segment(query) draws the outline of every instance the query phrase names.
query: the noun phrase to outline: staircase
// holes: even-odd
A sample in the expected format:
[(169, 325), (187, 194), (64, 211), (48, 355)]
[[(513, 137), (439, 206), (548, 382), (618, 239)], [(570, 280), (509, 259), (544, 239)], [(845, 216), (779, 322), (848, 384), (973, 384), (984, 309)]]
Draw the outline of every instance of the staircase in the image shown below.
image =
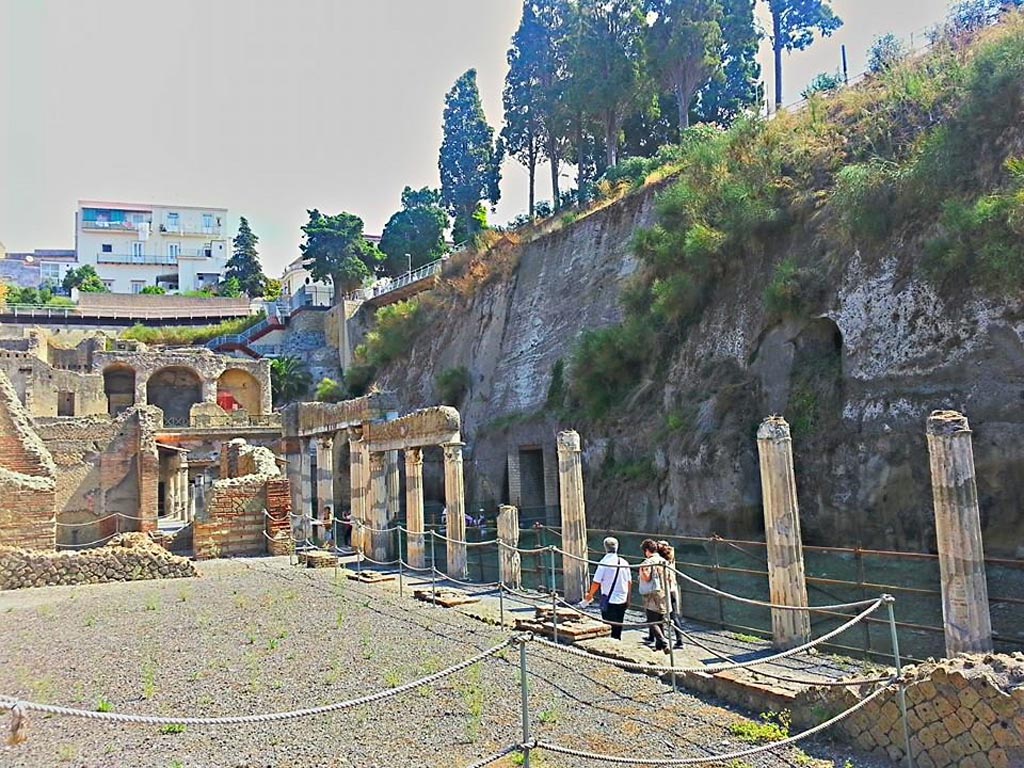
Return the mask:
[(266, 303), (267, 317), (246, 329), (240, 334), (221, 335), (212, 339), (205, 344), (207, 348), (217, 352), (229, 352), (240, 351), (254, 358), (280, 356), (280, 345), (255, 345), (253, 342), (273, 331), (286, 328), (288, 317), (287, 307), (281, 303)]

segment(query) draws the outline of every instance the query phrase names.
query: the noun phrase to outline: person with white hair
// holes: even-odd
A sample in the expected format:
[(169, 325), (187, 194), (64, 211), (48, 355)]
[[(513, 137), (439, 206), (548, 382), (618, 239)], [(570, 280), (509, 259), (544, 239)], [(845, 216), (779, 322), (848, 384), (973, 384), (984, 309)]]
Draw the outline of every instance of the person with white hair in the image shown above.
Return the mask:
[(604, 539), (603, 545), (606, 553), (596, 569), (593, 581), (582, 603), (589, 605), (596, 595), (600, 594), (600, 605), (602, 618), (611, 625), (611, 638), (620, 640), (632, 581), (629, 563), (618, 555), (619, 541), (614, 537), (609, 536)]

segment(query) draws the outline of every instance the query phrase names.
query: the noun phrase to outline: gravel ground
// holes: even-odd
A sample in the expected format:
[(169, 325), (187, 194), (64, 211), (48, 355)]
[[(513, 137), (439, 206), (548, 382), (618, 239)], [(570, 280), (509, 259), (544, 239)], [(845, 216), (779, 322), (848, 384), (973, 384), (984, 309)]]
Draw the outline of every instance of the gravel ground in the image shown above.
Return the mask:
[[(94, 710), (109, 703), (113, 711), (170, 716), (208, 716), (273, 712), (324, 704), (388, 688), (442, 669), (503, 641), (508, 633), (448, 610), (420, 603), (386, 588), (334, 580), (334, 571), (290, 568), (285, 557), (202, 563), (200, 579), (46, 588), (0, 593), (0, 694)], [(513, 649), (429, 687), (343, 712), (271, 724), (164, 729), (31, 714), (27, 743), (0, 749), (0, 766), (34, 768), (61, 766), (186, 768), (464, 766), (519, 739), (521, 725), (517, 651)], [(714, 701), (684, 693), (676, 694), (652, 677), (628, 673), (534, 645), (529, 647), (530, 703), (535, 737), (582, 749), (638, 757), (707, 755), (746, 748), (729, 730), (730, 724), (756, 720)], [(881, 768), (885, 763), (824, 742), (812, 742), (801, 752), (791, 749), (728, 763), (732, 768), (787, 766)], [(533, 757), (534, 768), (602, 765), (592, 761), (546, 753)], [(519, 762), (508, 757), (495, 765), (512, 766)]]

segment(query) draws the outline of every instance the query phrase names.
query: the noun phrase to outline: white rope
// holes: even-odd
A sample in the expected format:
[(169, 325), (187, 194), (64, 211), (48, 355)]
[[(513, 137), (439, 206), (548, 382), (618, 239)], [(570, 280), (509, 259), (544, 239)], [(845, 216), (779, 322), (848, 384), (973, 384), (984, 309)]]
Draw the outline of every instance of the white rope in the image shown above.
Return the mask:
[(871, 607), (844, 624), (826, 634), (807, 643), (767, 657), (740, 662), (725, 662), (708, 665), (685, 667), (675, 667), (668, 665), (656, 665), (631, 662), (596, 655), (575, 647), (563, 645), (541, 638), (537, 638), (538, 642), (547, 647), (554, 648), (562, 652), (598, 661), (625, 669), (644, 672), (703, 672), (707, 673), (752, 667), (773, 663), (805, 651), (824, 643), (862, 621), (881, 606), (885, 600), (879, 597)]
[[(735, 760), (789, 746), (816, 734), (845, 719), (890, 689), (888, 685), (880, 688), (851, 707), (828, 720), (806, 731), (779, 741), (773, 742), (732, 753), (686, 758), (642, 758), (608, 755), (577, 750), (543, 741), (535, 741), (531, 747), (575, 757), (618, 764), (647, 765), (661, 766), (666, 765), (698, 765)], [(888, 679), (889, 685), (896, 681), (894, 677)]]
[(517, 744), (509, 746), (498, 752), (481, 759), (467, 766), (467, 768), (483, 768), (496, 762), (511, 753), (521, 751), (522, 747)]
[(453, 539), (448, 537), (433, 530), (424, 533), (446, 541), (463, 545), (470, 547), (486, 546), (499, 544), (500, 540), (496, 539), (477, 542), (471, 542), (459, 539)]
[(91, 547), (94, 545), (107, 542), (119, 534), (115, 532), (107, 536), (88, 542), (79, 542), (70, 544), (56, 543), (55, 546), (58, 549), (78, 549)]
[(111, 518), (121, 518), (129, 520), (140, 521), (144, 519), (141, 517), (133, 516), (122, 513), (114, 512), (103, 516), (91, 521), (76, 523), (61, 522), (55, 517), (46, 522), (54, 523), (57, 527), (72, 528), (92, 526)]
[(0, 695), (0, 707), (14, 711), (18, 709), (96, 720), (149, 725), (185, 725), (198, 726), (252, 724), (281, 721), (313, 716), (351, 708), (365, 704), (384, 700), (436, 682), (471, 666), (497, 653), (514, 642), (516, 638), (510, 638), (495, 646), (439, 672), (394, 688), (382, 690), (359, 698), (337, 702), (312, 708), (263, 714), (216, 717), (162, 717), (103, 712), (38, 703)]

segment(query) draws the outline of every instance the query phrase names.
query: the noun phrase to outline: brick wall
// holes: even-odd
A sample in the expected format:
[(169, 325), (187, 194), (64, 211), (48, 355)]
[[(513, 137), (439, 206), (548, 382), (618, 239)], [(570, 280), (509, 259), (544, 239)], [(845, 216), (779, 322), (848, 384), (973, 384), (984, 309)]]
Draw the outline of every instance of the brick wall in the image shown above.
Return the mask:
[(183, 315), (206, 316), (244, 316), (249, 314), (250, 304), (248, 299), (212, 298), (144, 295), (109, 294), (93, 294), (81, 293), (79, 297), (79, 310), (84, 314), (95, 314), (113, 310), (124, 312), (131, 311), (134, 316), (161, 317), (175, 317)]

